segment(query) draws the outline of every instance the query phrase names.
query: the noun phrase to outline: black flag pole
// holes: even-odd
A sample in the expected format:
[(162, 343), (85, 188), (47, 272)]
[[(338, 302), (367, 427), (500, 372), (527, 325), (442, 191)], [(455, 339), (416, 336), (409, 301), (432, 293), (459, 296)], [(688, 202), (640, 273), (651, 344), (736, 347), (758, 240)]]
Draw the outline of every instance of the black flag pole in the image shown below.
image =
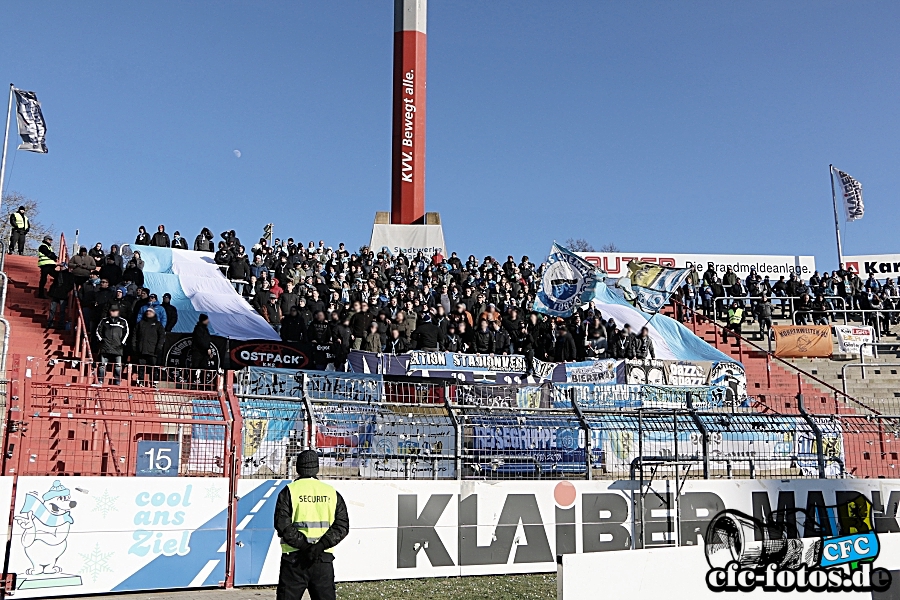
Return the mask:
[(829, 165), (832, 194), (834, 215), (835, 229), (839, 268), (843, 263), (842, 247), (840, 235), (838, 212), (836, 202), (836, 195), (834, 181), (833, 164)]

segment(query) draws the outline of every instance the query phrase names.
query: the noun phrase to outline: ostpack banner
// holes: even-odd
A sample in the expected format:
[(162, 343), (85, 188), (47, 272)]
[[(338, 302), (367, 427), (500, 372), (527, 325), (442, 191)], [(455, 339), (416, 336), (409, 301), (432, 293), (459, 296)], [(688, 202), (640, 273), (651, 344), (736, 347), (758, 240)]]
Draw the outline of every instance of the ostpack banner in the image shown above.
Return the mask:
[(830, 357), (833, 352), (831, 326), (802, 325), (776, 326), (772, 327), (776, 341), (775, 357)]
[(402, 253), (408, 257), (415, 257), (420, 251), (429, 261), (435, 253), (440, 252), (444, 257), (448, 256), (441, 225), (409, 225), (387, 224), (374, 224), (369, 248), (377, 254), (386, 248), (392, 255), (396, 256)]
[(873, 350), (871, 345), (863, 346), (863, 344), (871, 344), (875, 342), (874, 328), (870, 326), (835, 325), (834, 328), (838, 343), (839, 351), (844, 354), (873, 356)]
[(753, 269), (762, 277), (769, 276), (774, 282), (783, 274), (786, 280), (793, 273), (806, 280), (815, 272), (815, 256), (766, 255), (685, 254), (662, 252), (582, 252), (577, 254), (592, 264), (606, 272), (610, 278), (621, 277), (628, 273), (627, 264), (631, 261), (638, 261), (655, 263), (665, 267), (682, 268), (692, 268), (696, 266), (701, 277), (708, 268), (712, 268), (721, 278), (729, 267), (740, 277), (745, 278)]

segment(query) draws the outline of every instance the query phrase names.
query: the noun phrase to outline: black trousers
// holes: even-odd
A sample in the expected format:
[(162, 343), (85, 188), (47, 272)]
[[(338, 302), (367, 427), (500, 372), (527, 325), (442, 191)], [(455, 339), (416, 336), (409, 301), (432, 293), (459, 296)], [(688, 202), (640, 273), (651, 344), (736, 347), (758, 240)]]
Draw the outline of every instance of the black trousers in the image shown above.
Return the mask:
[(19, 255), (23, 255), (26, 238), (26, 234), (25, 230), (13, 229), (11, 236), (9, 252), (11, 255), (16, 249)]
[(48, 265), (44, 265), (40, 267), (39, 292), (42, 296), (45, 292), (45, 286), (47, 282), (48, 276), (52, 276), (55, 272), (56, 264), (50, 264)]
[(276, 600), (301, 600), (306, 590), (308, 589), (311, 600), (336, 600), (336, 590), (334, 580), (333, 562), (316, 561), (311, 564), (299, 558), (300, 552), (293, 552), (288, 554), (283, 554), (280, 564), (279, 580), (276, 593)]

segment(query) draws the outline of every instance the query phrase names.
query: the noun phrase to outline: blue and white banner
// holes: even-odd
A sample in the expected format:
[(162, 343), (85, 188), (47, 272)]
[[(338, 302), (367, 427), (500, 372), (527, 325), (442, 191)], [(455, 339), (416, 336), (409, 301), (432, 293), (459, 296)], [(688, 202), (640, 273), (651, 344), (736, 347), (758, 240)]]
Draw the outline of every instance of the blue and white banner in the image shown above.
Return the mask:
[(626, 299), (645, 312), (656, 313), (667, 303), (672, 293), (682, 285), (691, 270), (687, 268), (679, 269), (661, 266), (655, 263), (639, 261), (629, 261), (628, 266), (628, 273), (623, 277), (619, 279), (616, 285), (622, 290)]
[(146, 246), (141, 246), (135, 249), (140, 252), (145, 264), (143, 270), (146, 286), (161, 299), (166, 292), (172, 296), (171, 302), (178, 311), (179, 319), (173, 331), (177, 333), (191, 333), (202, 312), (210, 317), (210, 334), (237, 340), (280, 340), (279, 336), (272, 328), (234, 289), (215, 264), (210, 253)]
[(537, 294), (533, 306), (534, 311), (553, 316), (568, 317), (574, 313), (575, 309), (589, 303), (594, 297), (596, 284), (605, 280), (605, 273), (559, 244), (554, 243), (545, 264), (540, 289)]

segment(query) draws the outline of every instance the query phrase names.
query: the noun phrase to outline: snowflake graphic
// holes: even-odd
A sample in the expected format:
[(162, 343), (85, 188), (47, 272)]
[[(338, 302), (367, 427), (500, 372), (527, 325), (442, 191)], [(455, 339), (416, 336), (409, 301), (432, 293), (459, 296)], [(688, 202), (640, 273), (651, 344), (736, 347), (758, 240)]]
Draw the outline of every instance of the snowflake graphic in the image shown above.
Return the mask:
[(83, 561), (83, 565), (80, 573), (91, 576), (93, 582), (96, 582), (98, 578), (102, 573), (109, 572), (113, 572), (108, 563), (109, 559), (115, 553), (111, 552), (107, 553), (102, 553), (98, 542), (93, 551), (89, 554), (79, 553)]
[(211, 502), (216, 502), (221, 496), (221, 488), (218, 486), (209, 486), (204, 489), (204, 494), (206, 499)]
[(104, 489), (103, 494), (94, 499), (95, 504), (93, 512), (99, 512), (105, 519), (109, 513), (115, 511), (116, 507), (117, 496), (110, 496), (107, 489)]

